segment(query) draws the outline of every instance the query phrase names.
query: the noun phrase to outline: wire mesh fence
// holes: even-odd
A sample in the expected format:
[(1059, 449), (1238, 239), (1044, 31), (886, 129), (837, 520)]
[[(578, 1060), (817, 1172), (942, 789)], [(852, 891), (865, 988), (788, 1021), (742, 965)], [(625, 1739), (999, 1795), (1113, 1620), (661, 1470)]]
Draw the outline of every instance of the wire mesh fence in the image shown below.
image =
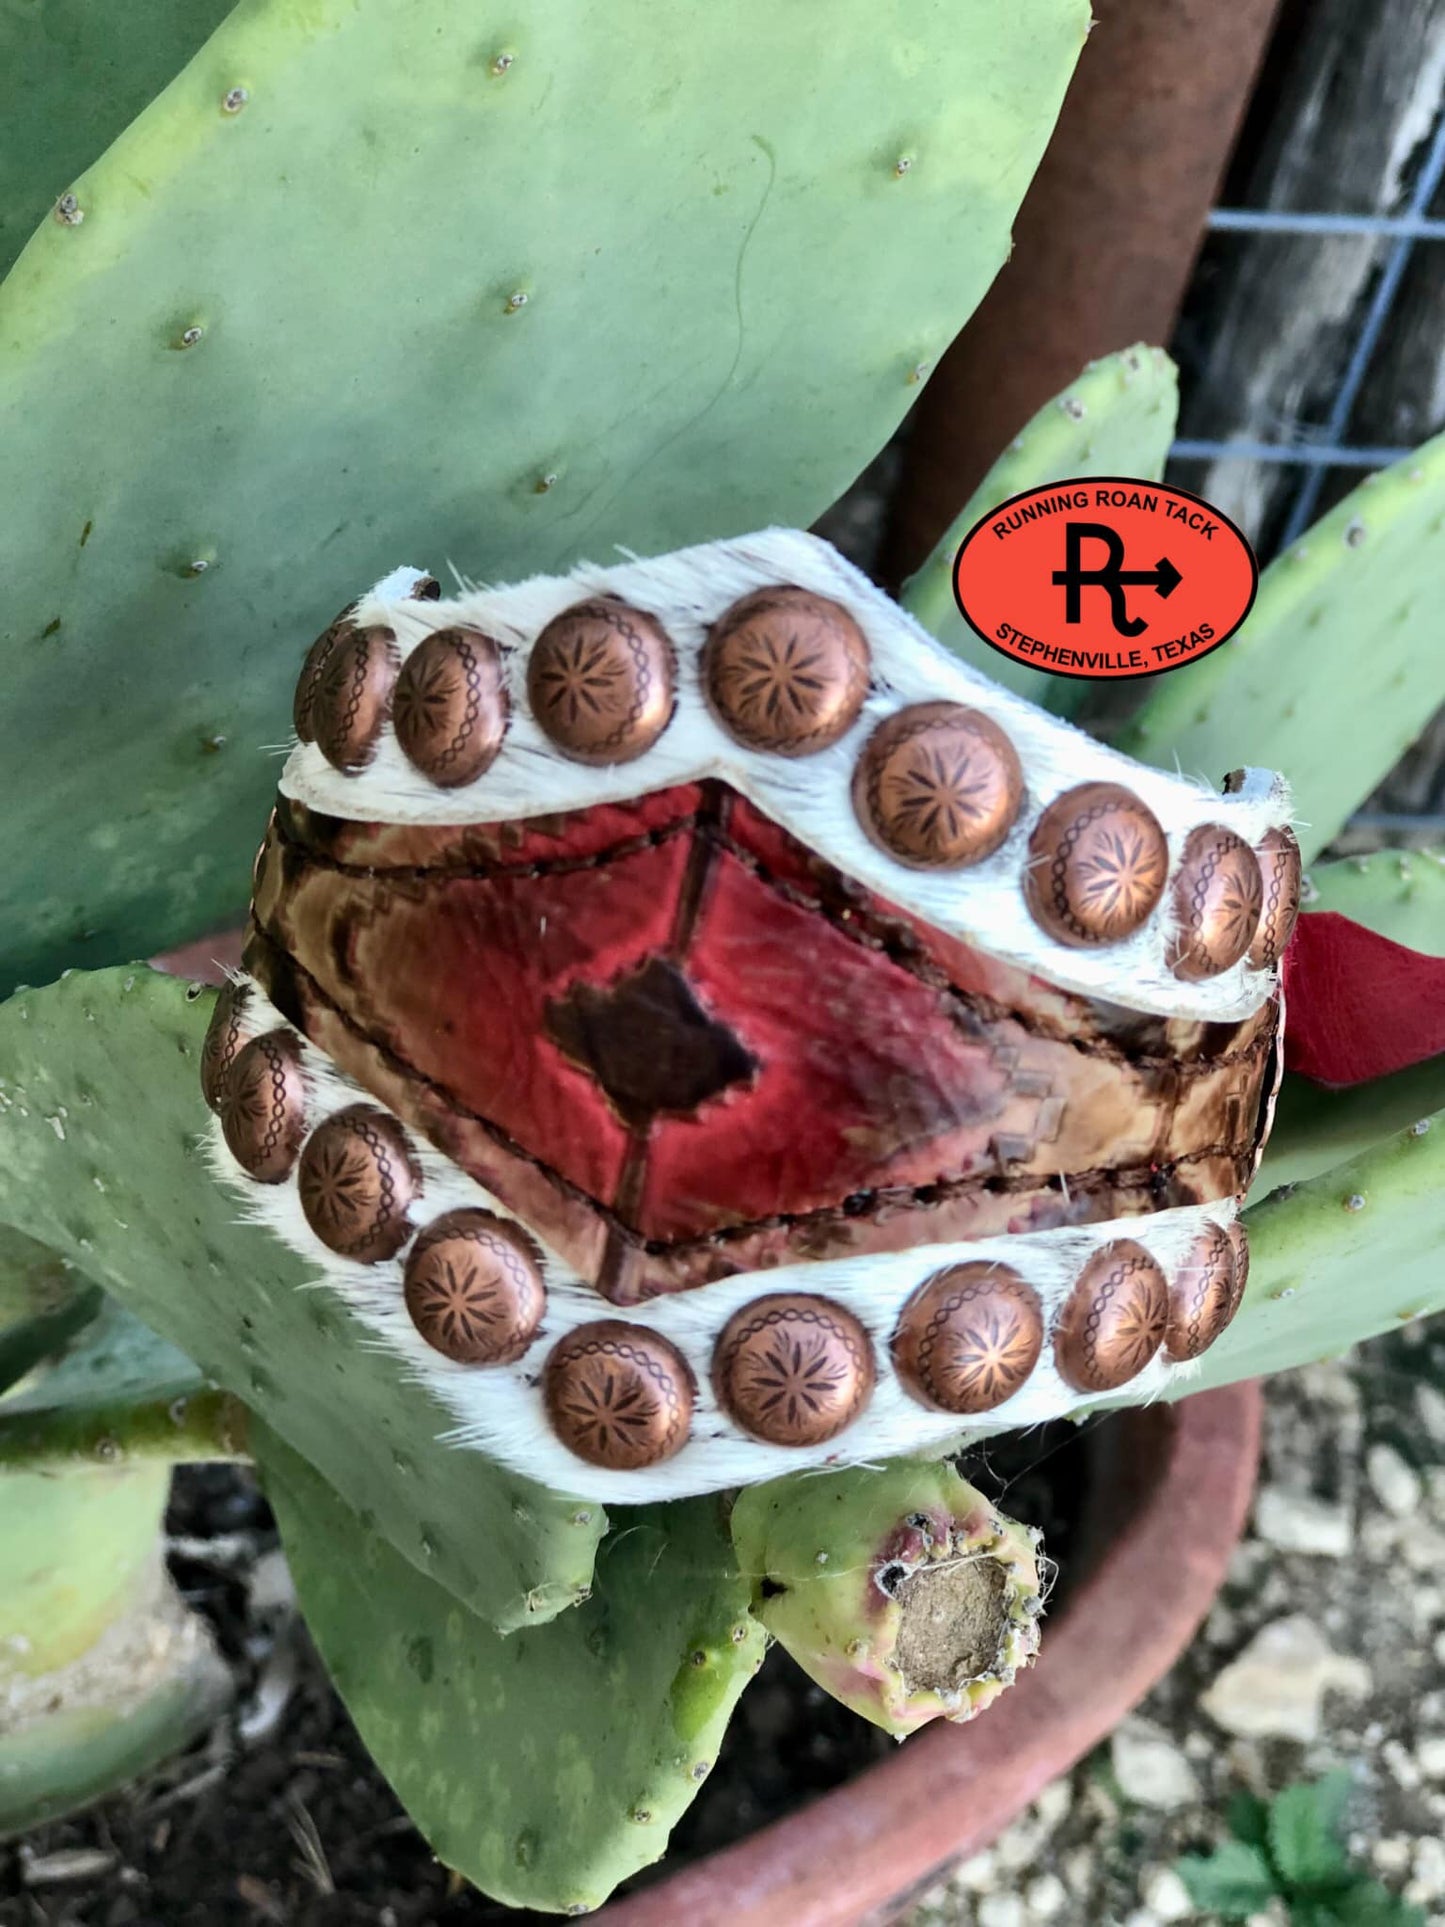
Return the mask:
[(1403, 211), (1390, 215), (1220, 206), (1210, 214), (1210, 232), (1329, 238), (1350, 237), (1388, 241), (1368, 298), (1361, 306), (1324, 421), (1317, 431), (1299, 431), (1279, 443), (1250, 436), (1181, 437), (1172, 445), (1172, 459), (1185, 462), (1248, 461), (1298, 470), (1298, 481), (1277, 539), (1280, 547), (1294, 542), (1315, 518), (1331, 470), (1373, 471), (1403, 458), (1411, 451), (1405, 446), (1350, 445), (1345, 438), (1363, 386), (1384, 341), (1416, 248), (1445, 241), (1445, 221), (1430, 212), (1445, 175), (1445, 114), (1441, 112)]

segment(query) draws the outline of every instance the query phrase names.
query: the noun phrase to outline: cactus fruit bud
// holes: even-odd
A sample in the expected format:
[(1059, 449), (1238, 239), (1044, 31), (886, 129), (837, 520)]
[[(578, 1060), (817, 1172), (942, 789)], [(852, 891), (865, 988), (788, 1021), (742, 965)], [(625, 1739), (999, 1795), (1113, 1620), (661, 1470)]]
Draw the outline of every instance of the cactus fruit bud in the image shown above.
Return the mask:
[(947, 1462), (900, 1461), (878, 1470), (861, 1467), (830, 1475), (803, 1474), (743, 1491), (730, 1519), (734, 1545), (753, 1594), (752, 1612), (813, 1680), (849, 1708), (900, 1738), (938, 1717), (966, 1722), (997, 1698), (1038, 1652), (1042, 1606), (1038, 1533), (1003, 1516)]

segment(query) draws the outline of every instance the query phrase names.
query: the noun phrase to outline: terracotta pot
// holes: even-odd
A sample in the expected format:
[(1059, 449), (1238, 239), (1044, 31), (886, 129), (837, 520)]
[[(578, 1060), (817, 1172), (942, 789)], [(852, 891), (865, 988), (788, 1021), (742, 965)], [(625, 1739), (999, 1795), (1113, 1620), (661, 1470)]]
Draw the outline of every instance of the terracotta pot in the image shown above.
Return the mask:
[(1262, 1399), (1258, 1384), (1248, 1382), (1166, 1406), (1128, 1410), (1101, 1429), (1084, 1541), (1097, 1549), (1059, 1616), (1047, 1621), (1041, 1660), (995, 1707), (966, 1728), (937, 1723), (863, 1774), (759, 1832), (601, 1910), (593, 1919), (617, 1927), (882, 1927), (954, 1863), (982, 1849), (1053, 1780), (1094, 1747), (1175, 1664), (1215, 1597), (1247, 1515), (1257, 1470)]

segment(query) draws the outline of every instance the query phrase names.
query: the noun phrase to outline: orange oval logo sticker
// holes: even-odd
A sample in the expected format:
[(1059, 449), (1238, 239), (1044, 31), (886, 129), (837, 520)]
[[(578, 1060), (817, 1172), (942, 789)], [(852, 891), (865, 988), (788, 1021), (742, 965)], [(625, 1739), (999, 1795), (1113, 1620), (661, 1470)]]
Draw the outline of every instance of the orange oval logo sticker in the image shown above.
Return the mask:
[(1258, 584), (1258, 565), (1248, 539), (1232, 521), (1205, 501), (1176, 487), (1129, 478), (1091, 477), (1048, 484), (1011, 497), (979, 521), (962, 542), (954, 567), (954, 592), (962, 616), (991, 647), (1021, 663), (1067, 677), (1126, 679), (1157, 674), (1204, 657), (1236, 632), (1251, 608)]

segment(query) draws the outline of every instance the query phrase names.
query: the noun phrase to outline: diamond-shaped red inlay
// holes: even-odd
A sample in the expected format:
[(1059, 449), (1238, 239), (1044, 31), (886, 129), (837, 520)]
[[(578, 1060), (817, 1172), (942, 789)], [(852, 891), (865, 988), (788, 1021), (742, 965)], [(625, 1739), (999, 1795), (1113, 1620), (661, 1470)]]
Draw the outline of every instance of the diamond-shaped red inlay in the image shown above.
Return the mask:
[(1156, 1160), (1188, 1153), (1173, 1124), (1187, 1114), (1213, 1152), (1238, 1124), (1236, 1091), (1256, 1088), (1265, 1039), (1217, 1071), (1203, 1064), (1181, 1101), (1176, 1077), (1133, 1066), (1113, 1045), (1080, 1048), (1095, 1020), (1083, 1002), (923, 927), (839, 874), (719, 783), (521, 825), (424, 830), (346, 824), (282, 809), (257, 869), (254, 967), (280, 1003), (360, 1081), (435, 1140), (603, 1289), (621, 1300), (764, 1262), (1146, 1209)]

